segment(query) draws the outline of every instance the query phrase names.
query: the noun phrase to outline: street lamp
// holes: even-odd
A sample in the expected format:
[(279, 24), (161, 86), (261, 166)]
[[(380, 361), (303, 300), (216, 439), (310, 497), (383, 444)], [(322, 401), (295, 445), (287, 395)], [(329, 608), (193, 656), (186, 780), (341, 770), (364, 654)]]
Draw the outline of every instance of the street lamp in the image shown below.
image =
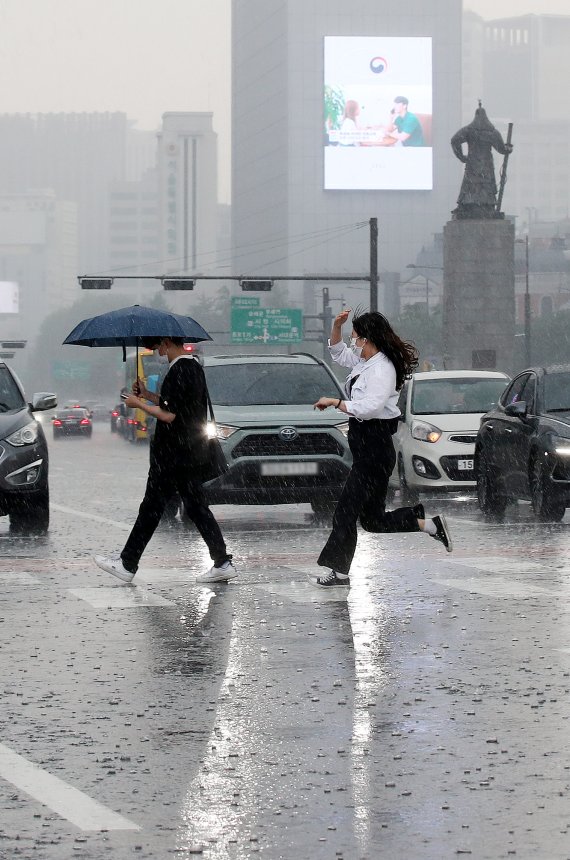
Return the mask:
[[(422, 270), (429, 269), (443, 271), (443, 267), (437, 266), (421, 265), (411, 264), (407, 264), (406, 268), (411, 269)], [(429, 277), (424, 274), (425, 281), (426, 297), (426, 312), (429, 316)]]
[(525, 244), (525, 285), (524, 308), (524, 328), (525, 350), (525, 361), (526, 367), (531, 367), (531, 313), (529, 283), (529, 237), (527, 233), (524, 239), (519, 239), (515, 240), (515, 244)]

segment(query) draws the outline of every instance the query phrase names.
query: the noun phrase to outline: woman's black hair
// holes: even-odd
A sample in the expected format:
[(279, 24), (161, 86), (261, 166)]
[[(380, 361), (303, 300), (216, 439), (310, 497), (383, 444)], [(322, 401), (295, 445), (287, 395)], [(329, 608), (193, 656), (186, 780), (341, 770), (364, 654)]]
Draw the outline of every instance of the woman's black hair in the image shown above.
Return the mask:
[(402, 340), (393, 329), (385, 316), (378, 312), (361, 312), (356, 308), (352, 321), (352, 326), (357, 335), (368, 340), (392, 362), (396, 371), (396, 389), (400, 390), (406, 379), (410, 378), (412, 374), (418, 365), (418, 351), (413, 344)]

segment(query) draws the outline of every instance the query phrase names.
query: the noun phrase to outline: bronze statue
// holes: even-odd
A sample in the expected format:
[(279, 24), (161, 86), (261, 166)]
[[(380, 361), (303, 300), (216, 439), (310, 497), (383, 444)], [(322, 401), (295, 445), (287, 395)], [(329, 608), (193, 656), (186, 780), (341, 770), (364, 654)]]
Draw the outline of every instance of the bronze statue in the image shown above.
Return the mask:
[[(506, 173), (506, 163), (503, 167), (503, 177), (499, 206), (497, 206), (497, 189), (492, 149), (506, 156), (505, 163), (513, 148), (509, 140), (505, 143), (500, 133), (489, 120), (480, 102), (473, 121), (454, 134), (451, 140), (452, 149), (457, 158), (465, 164), (465, 170), (458, 200), (458, 207), (452, 212), (456, 219), (473, 218), (501, 218), (500, 206)], [(468, 148), (467, 156), (463, 151), (463, 144), (467, 144)]]

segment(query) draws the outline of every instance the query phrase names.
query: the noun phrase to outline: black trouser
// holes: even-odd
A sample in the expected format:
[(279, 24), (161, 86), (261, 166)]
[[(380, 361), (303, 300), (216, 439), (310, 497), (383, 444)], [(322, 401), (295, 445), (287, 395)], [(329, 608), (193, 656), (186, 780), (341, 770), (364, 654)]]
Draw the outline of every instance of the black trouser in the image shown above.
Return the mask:
[(348, 442), (353, 456), (353, 465), (342, 491), (334, 513), (331, 533), (318, 559), (318, 565), (331, 568), (342, 574), (348, 574), (356, 548), (357, 540), (357, 522), (360, 517), (360, 525), (367, 531), (378, 533), (409, 532), (419, 531), (417, 511), (409, 507), (386, 512), (385, 505), (389, 478), (395, 465), (396, 457), (392, 438), (390, 421), (370, 420), (360, 422), (353, 418), (349, 420)]
[(227, 554), (224, 539), (219, 526), (206, 502), (202, 484), (194, 478), (192, 465), (182, 463), (174, 458), (167, 463), (164, 458), (156, 459), (151, 451), (151, 461), (145, 493), (136, 521), (121, 554), (122, 563), (128, 571), (136, 572), (140, 558), (159, 523), (168, 501), (176, 492), (180, 495), (187, 515), (195, 524), (199, 532), (206, 543), (215, 566), (219, 566), (232, 557)]

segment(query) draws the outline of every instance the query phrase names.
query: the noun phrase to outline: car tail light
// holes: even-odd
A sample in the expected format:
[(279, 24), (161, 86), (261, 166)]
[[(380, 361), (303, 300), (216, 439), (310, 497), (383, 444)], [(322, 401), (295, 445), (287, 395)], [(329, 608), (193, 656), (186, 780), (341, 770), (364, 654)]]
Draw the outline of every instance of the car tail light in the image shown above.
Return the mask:
[(118, 417), (118, 411), (112, 411), (112, 417)]
[(90, 424), (90, 420), (86, 418), (85, 418), (80, 421), (81, 426), (82, 425), (88, 425)]
[(58, 419), (53, 419), (53, 425), (56, 426), (62, 426), (62, 421)]

